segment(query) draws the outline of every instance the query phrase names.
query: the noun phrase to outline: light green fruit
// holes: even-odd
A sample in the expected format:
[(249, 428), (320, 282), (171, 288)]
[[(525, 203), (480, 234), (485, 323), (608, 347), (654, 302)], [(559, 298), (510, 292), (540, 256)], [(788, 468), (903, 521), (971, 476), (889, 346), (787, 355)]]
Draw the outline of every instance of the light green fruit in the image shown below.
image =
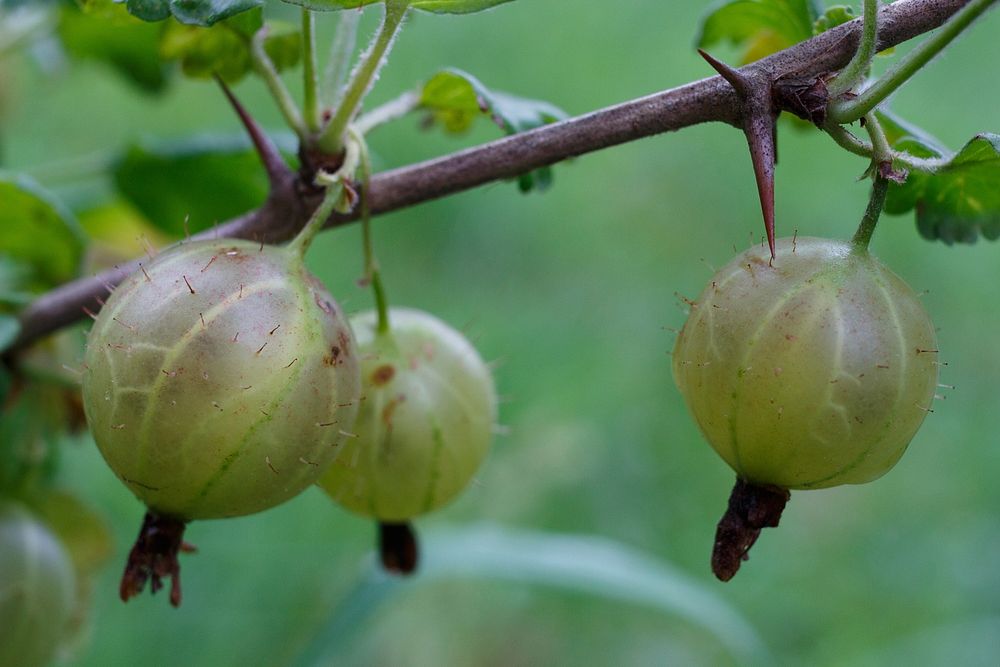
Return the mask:
[(402, 522), (438, 508), (455, 498), (470, 482), (489, 450), (497, 412), (497, 402), (491, 372), (470, 343), (458, 332), (428, 313), (407, 309), (390, 310), (391, 334), (377, 334), (375, 313), (365, 313), (352, 319), (362, 360), (363, 400), (354, 430), (357, 436), (346, 444), (344, 452), (320, 481), (323, 489), (340, 504), (357, 513), (387, 522)]
[(9, 501), (0, 501), (0, 667), (32, 667), (44, 665), (54, 658), (67, 632), (74, 605), (75, 580), (72, 565), (64, 549), (48, 529), (17, 504)]
[(767, 250), (756, 247), (738, 256), (715, 275), (696, 302), (672, 353), (674, 378), (704, 436), (725, 461), (746, 481), (795, 489), (817, 488), (870, 481), (884, 474), (898, 461), (928, 412), (937, 384), (936, 338), (933, 325), (913, 290), (869, 253), (844, 242), (813, 238), (779, 239), (773, 267)]
[(84, 406), (93, 435), (109, 466), (154, 513), (184, 520), (226, 517), (253, 513), (279, 504), (312, 485), (338, 454), (344, 439), (342, 431), (354, 422), (360, 390), (358, 359), (351, 329), (333, 298), (306, 270), (299, 255), (289, 249), (227, 239), (182, 244), (164, 252), (116, 289), (103, 308), (89, 336), (83, 382)]

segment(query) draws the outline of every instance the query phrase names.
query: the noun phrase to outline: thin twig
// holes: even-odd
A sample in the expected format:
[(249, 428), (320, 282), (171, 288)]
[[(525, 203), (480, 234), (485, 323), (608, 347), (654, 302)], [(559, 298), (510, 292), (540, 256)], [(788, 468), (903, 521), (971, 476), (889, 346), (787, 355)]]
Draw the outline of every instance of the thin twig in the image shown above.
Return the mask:
[[(713, 77), (499, 140), (444, 157), (382, 173), (372, 177), (370, 192), (372, 215), (378, 215), (499, 180), (509, 178), (571, 157), (712, 120), (737, 124), (735, 91), (720, 77)], [(106, 285), (115, 285), (138, 266), (134, 263), (68, 283), (40, 296), (20, 314), (21, 333), (14, 347), (22, 347), (82, 318), (82, 307), (93, 304), (107, 293)], [(318, 194), (298, 189), (293, 182), (273, 192), (263, 207), (217, 226), (219, 237), (256, 238), (270, 242), (281, 242), (295, 236), (318, 205)], [(846, 65), (856, 50), (861, 24), (857, 19), (759, 61), (752, 66), (769, 70), (775, 78), (787, 73), (802, 77), (823, 75)], [(877, 50), (883, 50), (934, 29), (967, 4), (969, 0), (902, 0), (882, 8)], [(334, 215), (326, 225), (331, 228), (356, 220), (355, 216)], [(212, 238), (217, 230), (210, 230), (200, 238)]]

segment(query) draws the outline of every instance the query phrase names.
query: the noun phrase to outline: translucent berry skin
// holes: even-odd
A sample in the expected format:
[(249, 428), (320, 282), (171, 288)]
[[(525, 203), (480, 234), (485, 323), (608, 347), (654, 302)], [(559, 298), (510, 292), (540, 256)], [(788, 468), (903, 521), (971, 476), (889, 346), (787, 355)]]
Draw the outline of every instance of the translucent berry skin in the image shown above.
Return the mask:
[(353, 424), (361, 389), (356, 347), (348, 322), (330, 294), (307, 272), (299, 255), (283, 248), (227, 239), (181, 244), (165, 252), (123, 282), (108, 299), (89, 335), (83, 384), (84, 409), (98, 447), (115, 474), (155, 513), (184, 520), (229, 517), (254, 513), (279, 504), (312, 485), (338, 454), (344, 438), (341, 431)]
[(74, 608), (75, 578), (71, 562), (65, 550), (49, 530), (21, 507), (9, 501), (0, 501), (0, 665), (16, 665), (20, 667), (34, 667), (47, 664), (55, 655), (69, 628), (69, 622)]
[(883, 475), (897, 462), (925, 418), (934, 395), (938, 370), (934, 327), (914, 292), (897, 276), (866, 251), (845, 242), (813, 238), (779, 239), (773, 267), (767, 249), (751, 248), (717, 272), (699, 298), (679, 336), (673, 354), (673, 375), (692, 415), (712, 447), (744, 480), (792, 489), (810, 489), (868, 482)]
[(375, 313), (364, 313), (352, 319), (361, 354), (364, 397), (354, 430), (358, 437), (347, 442), (344, 453), (321, 479), (320, 486), (335, 500), (350, 511), (386, 522), (405, 521), (440, 507), (452, 500), (469, 484), (489, 450), (497, 412), (497, 399), (490, 371), (471, 344), (462, 335), (437, 318), (417, 310), (395, 308), (390, 311), (391, 335), (377, 334)]

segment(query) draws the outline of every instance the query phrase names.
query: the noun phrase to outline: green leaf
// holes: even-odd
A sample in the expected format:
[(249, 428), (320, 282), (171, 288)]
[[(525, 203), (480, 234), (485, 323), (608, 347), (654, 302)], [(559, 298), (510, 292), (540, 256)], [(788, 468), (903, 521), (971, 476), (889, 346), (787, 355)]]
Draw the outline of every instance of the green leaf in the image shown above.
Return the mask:
[(411, 4), (412, 8), (434, 13), (461, 14), (479, 12), (511, 1), (513, 0), (414, 0)]
[(814, 34), (819, 34), (855, 19), (857, 16), (854, 11), (853, 7), (845, 5), (836, 5), (826, 9), (826, 11), (814, 22)]
[[(207, 28), (170, 21), (163, 31), (160, 43), (160, 54), (165, 59), (179, 61), (185, 75), (196, 78), (210, 78), (217, 74), (228, 83), (234, 83), (247, 74), (253, 67), (251, 52), (251, 39), (264, 25), (261, 9), (257, 9), (226, 20)], [(301, 35), (296, 27), (287, 24), (274, 22), (268, 24), (268, 32), (265, 41), (265, 49), (279, 71), (298, 63), (301, 52)]]
[(172, 16), (185, 25), (211, 26), (218, 22), (252, 9), (258, 9), (264, 5), (264, 0), (125, 0), (126, 7), (131, 14), (145, 21), (161, 21)]
[[(427, 81), (421, 92), (420, 106), (429, 111), (433, 120), (441, 124), (446, 131), (453, 133), (466, 132), (476, 119), (485, 116), (492, 119), (508, 136), (567, 118), (562, 110), (547, 102), (523, 98), (506, 93), (490, 90), (472, 75), (457, 69), (449, 69), (440, 72)], [(542, 190), (552, 182), (551, 169), (544, 168), (518, 178), (521, 188), (524, 192), (535, 187)]]
[(719, 0), (710, 6), (702, 19), (696, 43), (700, 48), (707, 48), (724, 41), (746, 48), (740, 62), (749, 63), (812, 37), (814, 25), (818, 18), (820, 11), (812, 0)]
[(23, 176), (0, 173), (0, 259), (7, 257), (19, 263), (31, 272), (23, 284), (25, 288), (31, 290), (43, 290), (74, 278), (79, 271), (84, 245), (84, 236), (72, 214), (52, 196), (31, 179)]
[[(441, 14), (462, 14), (480, 12), (505, 3), (511, 2), (514, 0), (412, 0), (410, 7), (414, 9)], [(384, 0), (282, 0), (287, 3), (318, 11), (353, 9), (365, 6), (384, 2)]]
[[(0, 314), (0, 353), (4, 352), (16, 339), (20, 331), (20, 323), (14, 315)], [(0, 402), (2, 402), (2, 397), (0, 397)]]
[(118, 191), (155, 226), (175, 238), (184, 235), (184, 221), (188, 217), (190, 232), (199, 231), (260, 205), (266, 198), (268, 187), (266, 176), (250, 143), (243, 135), (233, 136), (203, 135), (180, 141), (159, 142), (145, 141), (131, 146), (113, 168), (113, 177)]
[[(976, 242), (980, 235), (991, 241), (1000, 238), (1000, 190), (995, 186), (1000, 180), (1000, 134), (980, 134), (969, 142), (941, 168), (932, 173), (914, 172), (910, 174), (905, 184), (892, 186), (886, 208), (887, 213), (898, 214), (915, 208), (918, 231), (928, 240), (941, 240), (947, 244)], [(911, 137), (905, 137), (893, 146), (922, 157), (938, 157), (942, 154)]]
[(124, 6), (108, 0), (86, 0), (79, 5), (73, 4), (62, 5), (57, 28), (57, 33), (67, 53), (77, 59), (89, 59), (107, 63), (144, 90), (155, 92), (163, 89), (167, 81), (166, 70), (160, 58), (159, 50), (160, 28), (129, 15)]
[(438, 581), (481, 579), (508, 582), (512, 584), (547, 586), (637, 605), (679, 617), (708, 632), (735, 658), (735, 664), (773, 664), (773, 659), (751, 624), (711, 588), (669, 564), (611, 540), (594, 537), (513, 530), (485, 524), (455, 531), (428, 534), (419, 577), (410, 581), (386, 575), (372, 565), (348, 596), (338, 605), (315, 636), (317, 640), (293, 664), (301, 666), (336, 663), (346, 643), (358, 635), (359, 626), (383, 604), (403, 592)]

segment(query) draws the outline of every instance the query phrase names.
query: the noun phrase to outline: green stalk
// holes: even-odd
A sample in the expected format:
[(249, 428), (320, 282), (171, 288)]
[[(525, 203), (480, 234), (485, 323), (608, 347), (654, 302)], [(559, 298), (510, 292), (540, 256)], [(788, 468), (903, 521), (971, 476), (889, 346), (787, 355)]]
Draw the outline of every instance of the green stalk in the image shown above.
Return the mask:
[(317, 99), (317, 59), (315, 45), (315, 27), (312, 12), (303, 7), (301, 11), (302, 22), (303, 54), (304, 98), (303, 104), (304, 123), (309, 132), (314, 133), (320, 130), (319, 116), (319, 107)]
[(850, 62), (830, 84), (827, 89), (831, 99), (835, 99), (851, 90), (863, 80), (869, 70), (875, 54), (878, 25), (878, 0), (864, 0), (864, 9), (861, 40), (854, 56)]
[[(864, 157), (873, 158), (876, 153), (872, 143), (861, 140), (845, 128), (839, 125), (829, 125), (824, 129), (836, 143), (853, 154)], [(951, 156), (945, 156), (938, 158), (920, 158), (905, 152), (895, 151), (890, 151), (893, 161), (900, 164), (909, 169), (932, 173), (949, 163)]]
[(888, 186), (888, 180), (876, 174), (874, 178), (872, 193), (864, 215), (851, 242), (857, 252), (867, 252), (870, 241), (885, 203)]
[(388, 310), (388, 300), (381, 277), (378, 263), (374, 253), (371, 226), (371, 215), (369, 191), (372, 170), (369, 151), (363, 137), (353, 127), (350, 131), (352, 140), (359, 145), (361, 183), (362, 187), (361, 193), (360, 208), (364, 262), (364, 276), (371, 286), (377, 310), (377, 334), (387, 336), (390, 332), (390, 324)]
[(319, 232), (334, 211), (343, 194), (343, 183), (329, 183), (322, 201), (298, 235), (287, 244), (286, 249), (304, 259), (305, 254)]
[(343, 150), (346, 130), (360, 107), (361, 103), (373, 84), (391, 47), (409, 7), (409, 0), (386, 0), (383, 21), (375, 38), (361, 59), (360, 63), (353, 74), (335, 114), (319, 138), (318, 143), (319, 147), (328, 153), (335, 154)]
[(350, 62), (356, 46), (358, 27), (361, 14), (357, 11), (338, 12), (340, 19), (330, 49), (329, 57), (324, 74), (324, 89), (330, 97), (323, 102), (332, 108), (339, 105), (343, 97), (343, 87), (348, 75)]
[(251, 40), (251, 53), (254, 69), (264, 81), (277, 104), (288, 125), (298, 136), (301, 140), (305, 140), (307, 133), (300, 113), (291, 95), (285, 86), (264, 47), (264, 42), (266, 35), (266, 27), (257, 32)]
[(852, 244), (857, 252), (867, 252), (870, 241), (884, 206), (888, 189), (888, 180), (880, 174), (879, 164), (892, 161), (892, 152), (884, 131), (874, 113), (869, 113), (865, 118), (865, 126), (871, 138), (874, 152), (872, 169), (873, 175), (873, 184), (872, 193), (864, 215), (852, 240)]
[(891, 68), (857, 97), (851, 100), (842, 100), (831, 103), (828, 112), (828, 117), (832, 123), (841, 124), (854, 122), (872, 110), (918, 71), (947, 46), (987, 9), (997, 0), (972, 0), (955, 14), (933, 35), (904, 56)]

